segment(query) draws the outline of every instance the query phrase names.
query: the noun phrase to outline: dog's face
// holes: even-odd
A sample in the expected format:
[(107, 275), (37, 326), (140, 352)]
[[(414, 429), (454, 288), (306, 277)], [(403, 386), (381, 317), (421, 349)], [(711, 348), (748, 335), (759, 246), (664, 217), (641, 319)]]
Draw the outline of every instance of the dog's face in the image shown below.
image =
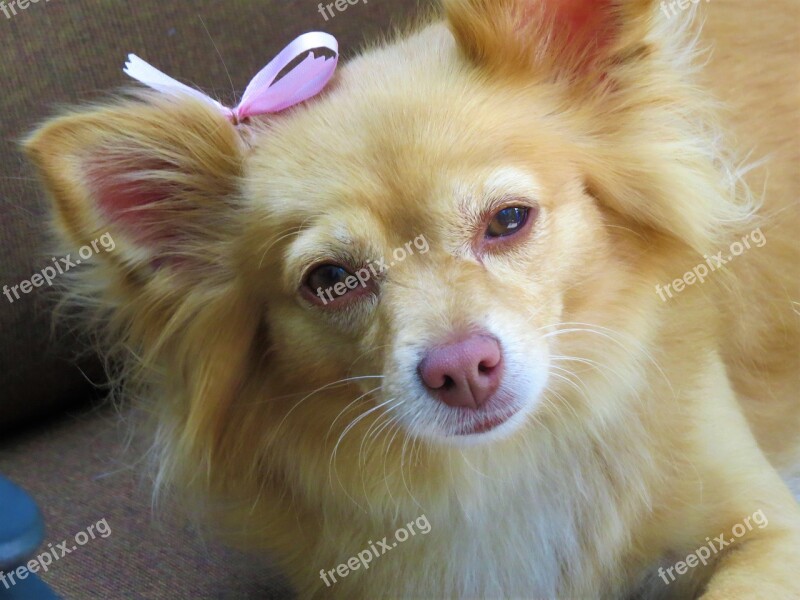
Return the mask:
[[(412, 434), (445, 442), (484, 441), (513, 432), (534, 411), (547, 384), (553, 337), (568, 302), (576, 300), (601, 267), (606, 250), (600, 210), (585, 189), (585, 179), (571, 153), (567, 125), (554, 112), (551, 99), (536, 89), (506, 89), (482, 81), (462, 56), (445, 26), (433, 26), (397, 47), (373, 53), (346, 67), (329, 96), (264, 131), (246, 165), (246, 196), (254, 212), (245, 240), (253, 252), (242, 260), (254, 271), (250, 277), (263, 299), (273, 343), (280, 348), (278, 369), (316, 387), (351, 378), (359, 384), (340, 394), (339, 411), (356, 398), (353, 388), (365, 395), (342, 421), (344, 425), (376, 406)], [(307, 402), (331, 403), (331, 391)], [(399, 81), (414, 82), (394, 90)]]
[(705, 250), (717, 225), (733, 212), (716, 183), (712, 158), (691, 142), (697, 125), (681, 116), (683, 82), (669, 68), (680, 56), (678, 40), (645, 38), (657, 9), (653, 1), (455, 0), (447, 2), (447, 19), (385, 48), (370, 51), (345, 66), (324, 95), (284, 114), (235, 127), (204, 104), (156, 95), (62, 117), (44, 126), (27, 143), (56, 201), (59, 228), (72, 245), (110, 230), (117, 245), (94, 270), (84, 270), (75, 289), (103, 308), (111, 338), (127, 355), (129, 378), (166, 395), (161, 412), (172, 460), (201, 472), (252, 473), (264, 465), (307, 486), (323, 477), (332, 452), (383, 471), (395, 440), (399, 464), (410, 439), (442, 452), (454, 444), (484, 448), (520, 436), (540, 422), (553, 434), (621, 411), (596, 391), (616, 377), (635, 389), (641, 341), (658, 297), (651, 291), (673, 249)]

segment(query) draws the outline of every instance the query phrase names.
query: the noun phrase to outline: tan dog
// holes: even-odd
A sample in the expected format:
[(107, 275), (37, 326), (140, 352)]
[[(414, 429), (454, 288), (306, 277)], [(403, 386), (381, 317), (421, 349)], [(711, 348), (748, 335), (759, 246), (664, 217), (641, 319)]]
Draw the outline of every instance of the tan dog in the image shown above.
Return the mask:
[(623, 598), (637, 591), (647, 598), (800, 598), (800, 510), (786, 483), (800, 478), (800, 286), (798, 27), (797, 1), (715, 0), (703, 6), (709, 24), (698, 44), (689, 25), (693, 12), (647, 0), (448, 0), (445, 18), (349, 62), (323, 96), (287, 113), (235, 126), (198, 101), (150, 94), (77, 111), (44, 124), (25, 144), (55, 202), (58, 230), (69, 248), (110, 231), (117, 249), (76, 272), (70, 290), (92, 310), (110, 355), (122, 361), (126, 393), (147, 398), (156, 422), (160, 480), (201, 501), (223, 534), (274, 553), (302, 596), (442, 598)]

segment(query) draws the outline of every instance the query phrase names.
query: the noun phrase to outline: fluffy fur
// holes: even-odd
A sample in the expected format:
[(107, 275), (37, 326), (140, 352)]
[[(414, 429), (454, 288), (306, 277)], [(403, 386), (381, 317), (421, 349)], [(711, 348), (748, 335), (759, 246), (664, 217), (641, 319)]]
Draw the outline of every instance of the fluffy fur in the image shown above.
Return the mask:
[[(689, 11), (669, 18), (650, 0), (447, 0), (444, 22), (435, 19), (407, 36), (368, 50), (345, 66), (324, 95), (284, 114), (236, 126), (195, 100), (146, 94), (68, 113), (43, 125), (25, 143), (54, 201), (58, 231), (68, 248), (110, 231), (117, 249), (77, 272), (69, 290), (91, 311), (108, 353), (121, 365), (125, 391), (154, 415), (160, 486), (169, 486), (202, 503), (222, 535), (274, 554), (302, 597), (527, 598), (625, 597), (800, 598), (800, 510), (786, 483), (800, 477), (800, 294), (798, 230), (798, 4), (792, 0), (775, 0), (766, 11), (750, 0), (714, 0), (703, 9), (708, 22), (699, 43)], [(470, 329), (487, 329), (501, 340), (507, 367), (504, 389), (519, 411), (509, 424), (465, 442), (453, 429), (470, 418), (437, 403), (417, 382), (417, 363), (427, 349)], [(356, 265), (384, 255), (423, 234), (431, 250), (400, 262), (376, 281), (376, 294), (335, 309), (310, 305), (298, 291), (310, 266), (329, 259)], [(501, 249), (480, 254), (475, 247), (486, 213), (511, 197), (540, 207), (532, 229)], [(327, 589), (319, 575), (423, 513), (431, 524), (430, 535), (417, 536)], [(767, 241), (666, 302), (655, 291), (759, 226)], [(761, 509), (769, 521), (668, 586), (655, 574)]]

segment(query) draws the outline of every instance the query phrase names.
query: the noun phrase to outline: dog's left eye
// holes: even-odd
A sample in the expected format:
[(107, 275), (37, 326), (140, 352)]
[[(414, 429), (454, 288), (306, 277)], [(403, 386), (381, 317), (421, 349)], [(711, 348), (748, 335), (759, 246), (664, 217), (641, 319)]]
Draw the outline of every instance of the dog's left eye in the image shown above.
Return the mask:
[(505, 237), (512, 235), (521, 229), (525, 224), (529, 215), (529, 208), (516, 206), (502, 209), (494, 215), (486, 230), (486, 237), (493, 238)]

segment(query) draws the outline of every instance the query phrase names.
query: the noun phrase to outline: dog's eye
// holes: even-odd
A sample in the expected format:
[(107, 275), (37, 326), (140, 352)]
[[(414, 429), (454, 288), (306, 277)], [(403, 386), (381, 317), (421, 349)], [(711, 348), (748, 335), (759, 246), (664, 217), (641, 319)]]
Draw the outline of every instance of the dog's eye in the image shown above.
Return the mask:
[[(343, 267), (333, 264), (325, 264), (314, 269), (308, 276), (306, 280), (306, 285), (316, 294), (319, 289), (326, 290), (330, 289), (334, 298), (346, 294), (348, 290), (345, 281), (353, 275)], [(338, 286), (338, 294), (336, 290), (338, 284), (342, 284)]]
[(344, 301), (356, 300), (375, 291), (374, 285), (367, 279), (359, 278), (346, 268), (337, 264), (328, 263), (313, 268), (306, 277), (303, 286), (302, 292), (306, 299), (315, 304), (325, 306), (335, 301), (338, 306), (343, 306)]
[(513, 234), (522, 229), (528, 218), (529, 212), (529, 208), (516, 206), (502, 209), (494, 215), (486, 231), (486, 237), (493, 238), (505, 237)]

